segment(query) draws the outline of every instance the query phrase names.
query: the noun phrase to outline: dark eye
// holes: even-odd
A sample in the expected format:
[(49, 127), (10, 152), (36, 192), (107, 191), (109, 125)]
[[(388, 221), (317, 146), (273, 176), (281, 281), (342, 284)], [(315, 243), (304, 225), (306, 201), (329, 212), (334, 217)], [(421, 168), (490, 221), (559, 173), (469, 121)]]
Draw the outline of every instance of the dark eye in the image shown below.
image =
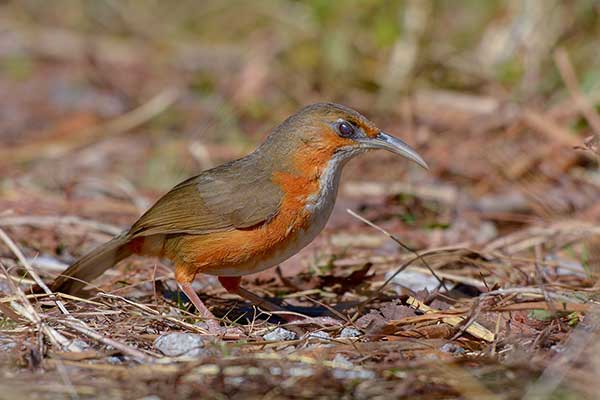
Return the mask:
[(354, 127), (349, 123), (344, 121), (338, 124), (338, 130), (340, 135), (344, 137), (349, 137), (353, 135), (355, 131)]

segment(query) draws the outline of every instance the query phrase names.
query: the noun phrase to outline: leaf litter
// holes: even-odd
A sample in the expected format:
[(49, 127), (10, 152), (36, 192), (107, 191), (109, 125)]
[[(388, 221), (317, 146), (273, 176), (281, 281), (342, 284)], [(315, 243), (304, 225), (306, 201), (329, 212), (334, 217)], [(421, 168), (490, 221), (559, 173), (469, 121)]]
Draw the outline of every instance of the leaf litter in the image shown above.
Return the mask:
[[(600, 230), (597, 93), (582, 93), (568, 53), (560, 49), (550, 57), (560, 76), (561, 96), (549, 96), (550, 102), (514, 102), (494, 80), (485, 81), (487, 90), (451, 87), (441, 90), (415, 88), (399, 110), (372, 111), (387, 131), (405, 133), (433, 167), (429, 173), (404, 166), (390, 154), (367, 155), (347, 166), (336, 211), (325, 231), (311, 246), (279, 268), (244, 278), (245, 286), (315, 320), (309, 324), (291, 325), (227, 293), (211, 277), (199, 277), (195, 284), (199, 294), (228, 327), (238, 328), (242, 334), (219, 338), (209, 337), (188, 301), (174, 289), (170, 267), (159, 260), (132, 257), (94, 282), (100, 292), (90, 300), (58, 294), (25, 295), (32, 282), (49, 281), (65, 266), (134, 221), (146, 205), (179, 180), (197, 171), (243, 154), (262, 138), (260, 134), (313, 95), (310, 86), (288, 89), (291, 98), (271, 115), (262, 111), (258, 97), (265, 95), (272, 105), (282, 96), (263, 79), (273, 63), (253, 61), (241, 71), (235, 68), (245, 49), (201, 46), (171, 38), (161, 43), (141, 22), (146, 14), (125, 15), (141, 30), (125, 41), (98, 35), (97, 48), (86, 48), (85, 35), (72, 28), (57, 30), (35, 24), (63, 46), (32, 40), (31, 21), (9, 19), (19, 39), (13, 50), (32, 59), (27, 86), (14, 81), (19, 77), (2, 75), (0, 90), (14, 89), (12, 105), (24, 110), (0, 121), (2, 135), (0, 197), (0, 350), (2, 398), (254, 398), (275, 397), (539, 399), (565, 394), (566, 398), (594, 398), (600, 389), (594, 367), (600, 358), (597, 279), (600, 272)], [(357, 88), (355, 103), (368, 111), (379, 94)], [(236, 80), (249, 83), (229, 104), (215, 93), (234, 93)], [(450, 62), (447, 73), (464, 74), (463, 79), (477, 79), (464, 66)], [(222, 72), (203, 65), (202, 55), (210, 54)], [(169, 64), (154, 53), (157, 47), (174, 55)], [(329, 87), (335, 99), (345, 100), (341, 85)], [(323, 316), (335, 319), (336, 323), (320, 323)], [(259, 57), (274, 57), (257, 47)], [(284, 51), (294, 43), (276, 43)], [(363, 222), (344, 211), (349, 207)], [(133, 42), (137, 34), (147, 39)]]

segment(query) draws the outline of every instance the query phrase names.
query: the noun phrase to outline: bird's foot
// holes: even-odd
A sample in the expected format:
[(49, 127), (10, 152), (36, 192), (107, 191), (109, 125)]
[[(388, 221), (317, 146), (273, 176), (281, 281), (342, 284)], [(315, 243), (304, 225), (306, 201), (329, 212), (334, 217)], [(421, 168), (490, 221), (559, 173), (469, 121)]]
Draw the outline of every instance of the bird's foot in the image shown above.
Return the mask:
[(243, 330), (237, 327), (226, 327), (221, 325), (217, 320), (213, 319), (208, 319), (198, 324), (198, 326), (206, 330), (209, 335), (213, 335), (225, 339), (232, 339), (230, 340), (240, 339), (246, 336)]

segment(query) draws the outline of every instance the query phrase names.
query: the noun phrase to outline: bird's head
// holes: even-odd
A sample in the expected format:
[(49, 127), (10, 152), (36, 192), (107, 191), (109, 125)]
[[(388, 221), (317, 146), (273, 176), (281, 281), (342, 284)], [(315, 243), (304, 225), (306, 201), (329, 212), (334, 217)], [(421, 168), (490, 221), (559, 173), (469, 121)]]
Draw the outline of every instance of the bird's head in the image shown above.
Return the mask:
[(318, 163), (318, 159), (329, 159), (336, 157), (345, 160), (369, 150), (378, 149), (384, 149), (404, 157), (427, 169), (427, 164), (415, 150), (403, 141), (382, 131), (371, 121), (359, 113), (347, 107), (332, 103), (317, 103), (306, 107), (290, 117), (276, 129), (270, 137), (271, 141), (277, 143), (280, 148), (296, 149), (300, 146), (306, 147), (306, 163), (313, 159)]

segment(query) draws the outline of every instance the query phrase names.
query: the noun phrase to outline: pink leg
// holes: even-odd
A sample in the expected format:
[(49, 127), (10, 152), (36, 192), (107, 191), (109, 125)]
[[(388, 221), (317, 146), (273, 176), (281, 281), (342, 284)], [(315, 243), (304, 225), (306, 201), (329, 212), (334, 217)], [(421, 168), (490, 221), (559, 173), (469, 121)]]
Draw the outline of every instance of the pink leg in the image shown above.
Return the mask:
[(200, 313), (201, 317), (205, 319), (208, 326), (208, 329), (211, 334), (217, 334), (221, 332), (221, 328), (216, 318), (208, 308), (204, 304), (192, 288), (190, 283), (182, 283), (178, 282), (178, 284), (181, 289)]
[(179, 286), (199, 312), (201, 316), (205, 319), (208, 327), (208, 332), (213, 335), (219, 335), (224, 338), (233, 339), (238, 339), (244, 336), (243, 330), (236, 328), (225, 328), (221, 326), (216, 318), (204, 304), (192, 288), (190, 283), (182, 283), (178, 282)]

